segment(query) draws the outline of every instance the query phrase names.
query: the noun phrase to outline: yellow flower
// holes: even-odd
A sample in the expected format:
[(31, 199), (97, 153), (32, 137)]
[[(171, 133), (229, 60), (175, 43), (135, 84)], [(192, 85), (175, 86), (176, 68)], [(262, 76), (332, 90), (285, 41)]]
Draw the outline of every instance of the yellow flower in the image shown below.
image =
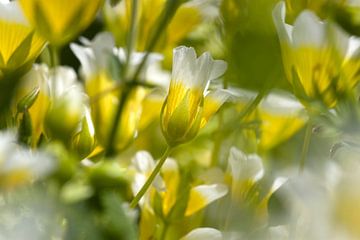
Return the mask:
[(26, 16), (39, 33), (49, 41), (52, 45), (60, 46), (66, 43), (72, 39), (89, 25), (94, 18), (103, 1), (101, 0), (93, 0), (89, 1), (85, 0), (54, 0), (50, 1), (46, 0), (19, 0)]
[(16, 144), (17, 140), (16, 141), (17, 136), (12, 132), (0, 132), (0, 189), (10, 190), (16, 187), (22, 186), (26, 184), (30, 184), (36, 180), (46, 177), (51, 174), (56, 167), (56, 161), (54, 161), (53, 157), (47, 153), (39, 151), (35, 151)]
[(20, 68), (29, 66), (40, 53), (45, 43), (45, 41), (36, 34), (33, 29), (28, 23), (24, 17), (18, 5), (18, 2), (10, 2), (6, 3), (0, 3), (0, 76), (9, 72), (13, 72)]
[(262, 150), (268, 150), (274, 147), (288, 139), (304, 126), (307, 120), (307, 117), (305, 113), (304, 108), (293, 96), (284, 92), (278, 91), (273, 91), (263, 99), (259, 105), (258, 109), (259, 117), (261, 121), (260, 132), (261, 130), (261, 135), (259, 145)]
[[(219, 1), (212, 1), (192, 0), (180, 5), (172, 19), (169, 21), (169, 25), (165, 30), (164, 37), (160, 40), (161, 44), (157, 45), (155, 50), (164, 53), (166, 57), (171, 55), (171, 50), (190, 33), (194, 31), (202, 24), (219, 16)], [(139, 0), (138, 7), (137, 32), (136, 43), (136, 50), (141, 51), (145, 51), (148, 43), (153, 33), (154, 28), (156, 28), (157, 21), (166, 4), (166, 0)], [(130, 16), (132, 8), (131, 0), (125, 0), (119, 2), (116, 6), (112, 7), (109, 3), (105, 4), (105, 22), (108, 28), (114, 35), (118, 44), (124, 46), (126, 42), (126, 33), (128, 33), (130, 28)]]
[[(85, 96), (82, 87), (79, 83), (75, 72), (72, 68), (60, 66), (54, 69), (50, 69), (45, 65), (40, 65), (34, 64), (32, 69), (22, 78), (22, 82), (19, 84), (14, 101), (16, 103), (35, 89), (39, 89), (39, 92), (35, 101), (29, 109), (32, 125), (32, 137), (33, 145), (35, 146), (41, 134), (46, 133), (49, 137), (51, 132), (58, 137), (63, 135), (70, 139), (75, 130), (78, 130), (78, 126), (81, 122), (84, 114), (86, 96)], [(45, 130), (44, 121), (46, 121), (47, 129)], [(58, 121), (60, 116), (61, 116), (62, 121)], [(58, 134), (54, 134), (55, 130)]]
[[(116, 58), (119, 62), (124, 63), (126, 58), (124, 49), (119, 48), (115, 48), (115, 43), (110, 33), (100, 33), (91, 41), (82, 39), (84, 46), (75, 44), (71, 44), (71, 48), (81, 63), (82, 68), (81, 71), (85, 79), (85, 89), (90, 98), (91, 115), (93, 120), (97, 139), (102, 146), (106, 146), (113, 123), (115, 113), (120, 103), (119, 98), (120, 94), (123, 94), (123, 88), (119, 82), (113, 79), (109, 71), (109, 61), (111, 57)], [(150, 122), (159, 111), (154, 110), (151, 114), (147, 114), (146, 118), (140, 123), (143, 112), (144, 102), (150, 90), (140, 86), (131, 89), (124, 106), (120, 121), (120, 125), (116, 133), (115, 146), (117, 150), (123, 150), (133, 141), (137, 134), (139, 129)], [(166, 73), (161, 72), (157, 63), (161, 60), (161, 56), (157, 54), (150, 54), (147, 64), (140, 76), (141, 80), (160, 85), (168, 82)], [(144, 57), (144, 53), (134, 52), (131, 57), (127, 74), (131, 76)], [(164, 81), (160, 83), (155, 83), (160, 79)]]
[[(223, 197), (228, 193), (228, 187), (224, 184), (220, 183), (204, 184), (193, 186), (187, 185), (187, 189), (183, 189), (182, 178), (177, 162), (174, 159), (168, 158), (161, 170), (162, 177), (157, 176), (150, 189), (142, 198), (139, 203), (141, 208), (140, 235), (139, 239), (152, 239), (159, 224), (159, 218), (169, 218), (176, 208), (180, 205), (185, 207), (183, 212), (176, 218), (176, 224), (193, 215), (207, 206), (211, 203), (218, 200)], [(132, 190), (135, 196), (145, 182), (148, 177), (154, 169), (155, 163), (151, 155), (147, 152), (143, 151), (138, 151), (132, 161), (132, 168), (135, 172), (132, 184)], [(189, 231), (190, 223), (189, 226), (183, 226), (181, 230)], [(183, 192), (189, 191), (187, 194), (179, 194), (180, 191)], [(175, 226), (175, 222), (169, 222), (167, 223)]]
[(200, 128), (204, 126), (212, 115), (219, 109), (230, 95), (224, 90), (207, 91), (210, 80), (218, 78), (225, 72), (227, 65), (224, 61), (218, 60), (213, 60), (208, 52), (205, 53), (198, 58), (196, 56), (195, 49), (182, 46), (174, 49), (172, 77), (167, 97), (163, 105), (161, 116), (161, 125), (164, 136), (170, 145), (175, 145), (186, 142), (194, 138), (197, 134)]
[(282, 48), (282, 52), (286, 76), (292, 85), (296, 94), (304, 104), (314, 101), (318, 101), (323, 103), (329, 107), (333, 107), (339, 99), (347, 95), (359, 81), (358, 71), (360, 66), (359, 56), (356, 52), (357, 47), (353, 44), (355, 40), (346, 35), (342, 30), (328, 22), (323, 22), (310, 11), (303, 11), (296, 20), (293, 26), (289, 25), (285, 22), (285, 17), (286, 11), (284, 2), (280, 2), (274, 10), (273, 14), (274, 20), (279, 36)]

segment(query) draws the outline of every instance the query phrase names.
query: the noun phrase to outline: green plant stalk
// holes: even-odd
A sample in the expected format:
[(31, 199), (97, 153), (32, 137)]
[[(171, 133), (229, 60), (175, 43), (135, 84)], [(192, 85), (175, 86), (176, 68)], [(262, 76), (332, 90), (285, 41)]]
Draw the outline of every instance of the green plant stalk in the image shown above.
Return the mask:
[(121, 124), (121, 116), (127, 100), (128, 96), (129, 95), (131, 90), (130, 90), (126, 85), (124, 90), (120, 92), (120, 100), (119, 105), (115, 113), (115, 117), (114, 118), (112, 127), (110, 129), (109, 136), (106, 149), (105, 156), (108, 157), (112, 156), (115, 152), (114, 145), (115, 139), (116, 141), (116, 136), (118, 129)]
[[(57, 71), (57, 67), (59, 66), (61, 61), (60, 60), (60, 48), (56, 47), (58, 46), (49, 45), (48, 50), (49, 48), (50, 65), (53, 71), (52, 74), (54, 78), (54, 82), (56, 79)], [(57, 90), (56, 88), (57, 84), (52, 84), (52, 95), (53, 93), (55, 98)]]
[(170, 224), (165, 219), (163, 225), (163, 226), (160, 237), (160, 240), (165, 240), (166, 238), (167, 232)]
[(168, 145), (165, 151), (158, 161), (154, 169), (149, 177), (138, 193), (136, 195), (132, 201), (130, 205), (131, 208), (135, 208), (139, 202), (140, 200), (147, 191), (148, 189), (151, 185), (155, 178), (159, 173), (161, 169), (161, 168), (172, 151), (174, 149)]
[(51, 45), (49, 45), (48, 50), (49, 48), (50, 65), (52, 68), (56, 68), (60, 63), (60, 49), (58, 47)]
[(132, 3), (130, 26), (130, 30), (127, 38), (126, 61), (125, 63), (123, 77), (126, 77), (126, 75), (128, 71), (128, 66), (130, 65), (131, 57), (136, 41), (136, 35), (137, 23), (136, 23), (138, 12), (138, 0), (133, 0)]
[(299, 166), (299, 173), (303, 172), (305, 165), (306, 159), (308, 154), (310, 142), (311, 140), (312, 130), (312, 126), (311, 121), (309, 121), (306, 128), (305, 133), (304, 141), (302, 150), (301, 155)]
[(105, 149), (105, 156), (109, 157), (113, 155), (115, 151), (114, 144), (119, 126), (121, 123), (121, 116), (126, 102), (129, 94), (131, 90), (126, 84), (126, 77), (130, 63), (135, 39), (136, 35), (136, 21), (138, 9), (138, 0), (132, 0), (132, 8), (130, 26), (130, 30), (127, 41), (127, 54), (122, 76), (125, 81), (124, 87), (123, 91), (120, 91), (119, 100), (119, 105), (115, 113), (113, 124), (111, 128), (108, 136), (107, 145)]
[(167, 25), (175, 14), (177, 8), (181, 2), (182, 1), (176, 0), (168, 0), (164, 9), (161, 15), (160, 16), (159, 23), (156, 29), (155, 30), (154, 34), (150, 40), (146, 50), (146, 53), (139, 66), (135, 72), (133, 79), (136, 80), (140, 74), (143, 67), (144, 67), (147, 60), (150, 54), (154, 49), (158, 40), (165, 29), (166, 29)]

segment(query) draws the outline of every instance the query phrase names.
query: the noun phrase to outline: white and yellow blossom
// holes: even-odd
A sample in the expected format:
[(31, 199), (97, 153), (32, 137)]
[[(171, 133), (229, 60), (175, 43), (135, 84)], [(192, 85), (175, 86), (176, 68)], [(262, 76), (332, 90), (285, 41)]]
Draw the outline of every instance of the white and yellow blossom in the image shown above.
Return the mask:
[(219, 89), (208, 91), (210, 81), (218, 78), (223, 75), (227, 67), (226, 61), (218, 60), (213, 60), (208, 51), (198, 58), (196, 56), (195, 49), (182, 46), (174, 49), (173, 61), (172, 78), (167, 97), (163, 105), (161, 116), (161, 128), (166, 139), (170, 145), (177, 145), (188, 141), (194, 138), (197, 134), (200, 128), (204, 126), (212, 115), (216, 112), (227, 99), (229, 95), (226, 90)]
[[(258, 138), (257, 145), (260, 151), (266, 151), (272, 149), (290, 138), (300, 130), (304, 126), (308, 119), (304, 106), (291, 94), (282, 90), (273, 90), (266, 94), (262, 99), (255, 110), (247, 115), (243, 121), (248, 122), (259, 121), (258, 130)], [(233, 96), (232, 99), (236, 106), (237, 111), (242, 112), (248, 104), (250, 104), (256, 97), (256, 92), (254, 92), (247, 90), (235, 88), (230, 88), (229, 90)], [(249, 133), (253, 130), (247, 130)]]
[(8, 72), (12, 72), (23, 67), (29, 67), (38, 55), (39, 55), (45, 44), (45, 40), (40, 37), (29, 24), (25, 18), (17, 1), (5, 1), (0, 3), (0, 76)]
[[(140, 206), (142, 210), (142, 215), (140, 225), (140, 239), (147, 239), (155, 234), (156, 226), (158, 225), (157, 216), (159, 209), (155, 210), (158, 204), (156, 199), (160, 198), (161, 203), (160, 210), (165, 217), (169, 216), (172, 210), (179, 205), (184, 205), (185, 200), (185, 207), (182, 217), (190, 217), (207, 206), (211, 203), (225, 196), (228, 191), (228, 187), (223, 183), (204, 184), (193, 186), (187, 186), (189, 189), (188, 195), (185, 199), (181, 196), (178, 195), (179, 191), (184, 191), (187, 189), (179, 189), (181, 186), (181, 176), (179, 167), (174, 159), (168, 158), (161, 169), (161, 177), (158, 175), (150, 188), (140, 201)], [(154, 161), (149, 153), (141, 151), (140, 150), (133, 159), (132, 168), (135, 172), (134, 177), (134, 181), (132, 185), (133, 194), (136, 195), (145, 182), (155, 166)]]
[(305, 10), (298, 16), (293, 25), (289, 25), (285, 21), (286, 10), (284, 1), (275, 6), (273, 13), (274, 22), (277, 29), (281, 45), (286, 77), (292, 85), (297, 96), (308, 106), (309, 102), (314, 101), (319, 101), (332, 108), (339, 99), (345, 96), (358, 83), (359, 79), (358, 71), (360, 66), (357, 39), (351, 38), (337, 26), (326, 21), (322, 21), (311, 11)]
[[(220, 15), (220, 10), (221, 0), (213, 0), (209, 1), (199, 0), (191, 0), (180, 5), (172, 19), (169, 22), (168, 28), (164, 29), (165, 33), (161, 40), (161, 44), (157, 44), (155, 51), (163, 52), (166, 56), (171, 55), (171, 51), (177, 44), (195, 30), (202, 24), (217, 19)], [(136, 20), (137, 32), (135, 42), (136, 44), (135, 49), (138, 51), (145, 51), (153, 33), (153, 31), (156, 27), (157, 21), (166, 5), (166, 0), (155, 0), (151, 1), (145, 0), (140, 0), (138, 3), (137, 22)], [(130, 14), (133, 7), (132, 2), (128, 0), (118, 2), (115, 6), (110, 6), (109, 2), (105, 3), (104, 10), (105, 22), (108, 28), (114, 35), (118, 45), (125, 46), (127, 34), (125, 34), (130, 32)]]
[[(71, 44), (71, 48), (81, 63), (82, 68), (81, 72), (85, 79), (85, 89), (90, 98), (90, 102), (91, 112), (97, 138), (101, 145), (106, 145), (111, 130), (115, 112), (119, 105), (119, 97), (123, 89), (120, 82), (115, 80), (111, 75), (109, 69), (110, 61), (112, 57), (117, 59), (123, 66), (126, 61), (126, 55), (124, 49), (115, 47), (115, 43), (110, 33), (100, 33), (91, 41), (83, 38), (81, 40), (84, 46), (75, 44)], [(116, 149), (121, 150), (127, 147), (137, 135), (138, 130), (144, 127), (154, 119), (160, 112), (162, 99), (151, 98), (147, 98), (150, 91), (140, 85), (132, 89), (127, 99), (125, 104), (116, 136), (115, 145)], [(138, 80), (164, 88), (169, 85), (169, 74), (161, 69), (159, 63), (162, 59), (162, 55), (151, 53), (146, 65), (140, 75)], [(125, 78), (131, 77), (141, 62), (146, 53), (140, 53), (136, 52), (131, 54)], [(147, 102), (151, 102), (151, 107), (144, 110)], [(146, 121), (139, 121), (146, 118)], [(151, 109), (152, 111), (144, 112)]]
[(33, 151), (17, 144), (16, 143), (16, 135), (12, 132), (0, 132), (0, 188), (5, 189), (9, 189), (29, 183), (47, 176), (54, 170), (56, 166), (56, 162), (54, 158), (46, 153), (39, 151)]
[(52, 44), (57, 46), (61, 46), (74, 38), (81, 31), (85, 29), (94, 19), (97, 12), (101, 6), (103, 1), (101, 0), (93, 0), (89, 1), (83, 0), (54, 0), (50, 1), (44, 0), (20, 0), (19, 2), (23, 10), (25, 15), (38, 32)]
[(294, 96), (282, 91), (272, 91), (260, 102), (258, 109), (259, 117), (261, 121), (260, 130), (261, 135), (259, 145), (262, 150), (267, 150), (272, 148), (287, 140), (303, 127), (307, 121), (307, 116), (304, 108), (302, 104), (295, 99)]
[[(85, 117), (86, 97), (82, 88), (77, 79), (76, 73), (73, 69), (66, 67), (58, 67), (54, 69), (50, 69), (45, 65), (34, 65), (30, 72), (24, 76), (22, 82), (18, 88), (16, 100), (18, 100), (25, 96), (34, 89), (39, 89), (39, 93), (33, 105), (30, 107), (29, 112), (31, 117), (33, 129), (33, 144), (36, 144), (39, 137), (42, 133), (50, 134), (49, 129), (58, 129), (60, 135), (64, 134), (69, 135), (75, 134), (79, 127), (83, 118)], [(45, 120), (48, 128), (46, 132)]]

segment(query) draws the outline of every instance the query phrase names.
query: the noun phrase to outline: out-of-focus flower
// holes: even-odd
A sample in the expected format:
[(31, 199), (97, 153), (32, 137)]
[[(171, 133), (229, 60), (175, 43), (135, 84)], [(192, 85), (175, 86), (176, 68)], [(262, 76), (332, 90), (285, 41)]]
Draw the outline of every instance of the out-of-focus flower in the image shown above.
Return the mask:
[(237, 148), (233, 147), (230, 151), (228, 162), (228, 168), (227, 175), (228, 181), (232, 187), (231, 194), (234, 199), (243, 199), (247, 198), (246, 194), (247, 195), (254, 184), (262, 178), (264, 174), (264, 170), (261, 158), (255, 154), (246, 155)]
[[(142, 209), (142, 216), (140, 224), (140, 239), (147, 239), (155, 234), (154, 232), (157, 224), (156, 218), (159, 217), (158, 214), (162, 215), (166, 218), (173, 214), (174, 214), (174, 209), (181, 207), (183, 210), (179, 212), (176, 218), (176, 222), (182, 220), (182, 218), (191, 216), (213, 202), (221, 198), (227, 194), (228, 190), (227, 186), (221, 183), (205, 184), (193, 186), (189, 185), (185, 187), (187, 189), (178, 189), (184, 187), (181, 183), (181, 176), (176, 161), (172, 159), (168, 158), (161, 170), (162, 177), (156, 178), (151, 188), (140, 201), (140, 206)], [(133, 160), (133, 168), (135, 171), (135, 178), (132, 186), (134, 195), (138, 192), (145, 182), (147, 178), (151, 173), (155, 165), (154, 161), (151, 156), (146, 152), (138, 152)], [(178, 195), (179, 191), (183, 193), (182, 195)]]
[(284, 2), (280, 2), (275, 8), (273, 12), (274, 21), (277, 29), (280, 40), (286, 76), (289, 81), (292, 85), (297, 96), (308, 108), (309, 102), (318, 101), (323, 103), (329, 107), (333, 107), (339, 99), (347, 95), (359, 81), (358, 71), (360, 66), (357, 40), (348, 36), (339, 28), (335, 25), (325, 21), (323, 22), (313, 13), (307, 10), (302, 12), (296, 20), (293, 26), (289, 25), (285, 22), (285, 17), (286, 11)]
[[(97, 138), (102, 145), (105, 145), (111, 130), (115, 112), (119, 105), (119, 97), (123, 90), (121, 86), (121, 82), (114, 80), (110, 73), (109, 68), (111, 57), (115, 57), (120, 62), (122, 66), (125, 65), (126, 55), (123, 49), (115, 48), (115, 44), (112, 36), (108, 33), (101, 33), (95, 37), (92, 42), (82, 38), (83, 46), (72, 44), (71, 48), (80, 61), (82, 66), (82, 73), (85, 79), (85, 88), (90, 98), (91, 115), (93, 120)], [(142, 86), (137, 86), (132, 89), (127, 99), (125, 104), (116, 136), (115, 147), (120, 150), (125, 148), (135, 137), (139, 128), (143, 128), (157, 116), (159, 115), (161, 107), (160, 102), (155, 105), (152, 102), (152, 106), (158, 106), (146, 115), (147, 120), (142, 122), (140, 127), (140, 120), (144, 114), (143, 107), (147, 100), (147, 96), (150, 91)], [(160, 68), (159, 61), (163, 58), (158, 54), (150, 54), (149, 60), (143, 70), (139, 77), (140, 81), (144, 81), (147, 83), (165, 87), (168, 85), (169, 80), (168, 74)], [(131, 77), (137, 67), (141, 62), (145, 54), (143, 53), (132, 53), (125, 78)], [(149, 101), (156, 99), (150, 97)]]
[(226, 90), (218, 89), (211, 91), (207, 91), (210, 81), (218, 78), (223, 75), (228, 65), (223, 60), (213, 60), (208, 51), (198, 58), (196, 56), (195, 49), (182, 46), (174, 49), (172, 77), (167, 97), (163, 105), (161, 116), (161, 127), (164, 135), (169, 145), (177, 145), (188, 141), (194, 138), (200, 129), (207, 123), (211, 116), (217, 112), (217, 111), (230, 95)]
[[(202, 0), (192, 0), (180, 5), (165, 31), (164, 37), (157, 46), (156, 51), (162, 52), (167, 51), (170, 55), (173, 48), (191, 32), (195, 30), (201, 23), (209, 21), (218, 17), (219, 15), (219, 8), (221, 1), (217, 0), (206, 1)], [(137, 28), (136, 50), (141, 51), (145, 51), (148, 43), (152, 36), (154, 27), (156, 28), (157, 21), (161, 13), (165, 6), (166, 1), (162, 0), (146, 1), (148, 0), (140, 0), (138, 4), (138, 16), (136, 24)], [(117, 43), (123, 46), (126, 44), (126, 33), (128, 33), (130, 28), (130, 18), (129, 16), (133, 6), (131, 1), (127, 0), (125, 1), (121, 1), (116, 5), (112, 7), (109, 3), (105, 3), (105, 20), (109, 29), (115, 36)]]
[(205, 228), (197, 228), (188, 233), (187, 235), (181, 238), (181, 240), (198, 240), (202, 239), (215, 240), (222, 240), (223, 238), (222, 234), (219, 230), (212, 228), (207, 228), (203, 227)]
[(25, 15), (40, 34), (49, 41), (52, 45), (60, 46), (68, 42), (88, 26), (94, 18), (98, 10), (101, 6), (103, 2), (102, 0), (94, 0), (90, 1), (82, 0), (55, 0), (51, 1), (41, 0), (19, 0), (20, 4), (23, 10)]
[(35, 33), (33, 28), (27, 22), (22, 13), (18, 2), (12, 2), (6, 1), (0, 3), (0, 75), (0, 80), (2, 75), (13, 72), (22, 68), (30, 67), (32, 63), (40, 53), (45, 43), (45, 41)]
[(19, 186), (24, 184), (33, 182), (35, 180), (40, 179), (50, 174), (54, 170), (56, 163), (54, 159), (49, 155), (45, 153), (38, 151), (34, 151), (25, 148), (16, 144), (16, 134), (9, 132), (1, 132), (0, 135), (0, 188), (9, 189)]
[[(233, 221), (240, 221), (250, 228), (253, 228), (254, 226), (264, 224), (268, 216), (268, 210), (267, 206), (269, 200), (272, 195), (286, 180), (285, 178), (276, 178), (269, 188), (263, 189), (259, 184), (260, 180), (263, 178), (265, 171), (261, 158), (255, 154), (245, 154), (237, 148), (231, 147), (228, 162), (228, 168), (225, 174), (225, 180), (231, 188), (230, 195), (231, 199), (229, 203), (230, 207), (228, 209), (225, 217), (229, 223)], [(231, 224), (231, 229), (235, 230), (236, 225)], [(238, 217), (240, 216), (246, 217), (246, 221)], [(252, 231), (249, 229), (242, 229), (248, 232)]]
[(297, 131), (303, 127), (307, 120), (307, 116), (302, 105), (291, 95), (284, 92), (278, 91), (273, 91), (264, 98), (260, 103), (258, 109), (259, 117), (261, 121), (260, 129), (261, 135), (259, 145), (262, 150), (267, 150), (272, 148), (283, 142), (293, 136)]
[[(86, 107), (85, 103), (86, 98), (80, 84), (78, 83), (76, 74), (73, 69), (65, 67), (58, 67), (54, 69), (50, 69), (45, 65), (35, 65), (32, 69), (24, 78), (18, 89), (18, 95), (17, 99), (20, 99), (34, 89), (39, 88), (39, 93), (33, 105), (28, 109), (31, 117), (33, 129), (33, 144), (36, 144), (41, 133), (45, 133), (50, 137), (59, 137), (63, 140), (67, 139), (68, 143), (79, 128), (80, 123), (85, 116), (84, 112)], [(80, 125), (80, 131), (83, 128)]]
[[(277, 146), (291, 137), (304, 126), (308, 118), (303, 105), (292, 95), (284, 91), (278, 90), (274, 90), (263, 97), (258, 106), (253, 112), (248, 114), (243, 121), (246, 122), (259, 122), (258, 131), (259, 138), (257, 144), (260, 148), (261, 151), (267, 151)], [(251, 91), (235, 88), (230, 88), (229, 90), (232, 95), (232, 100), (236, 105), (236, 109), (240, 112), (244, 110), (246, 105), (248, 104), (256, 98), (256, 93)]]

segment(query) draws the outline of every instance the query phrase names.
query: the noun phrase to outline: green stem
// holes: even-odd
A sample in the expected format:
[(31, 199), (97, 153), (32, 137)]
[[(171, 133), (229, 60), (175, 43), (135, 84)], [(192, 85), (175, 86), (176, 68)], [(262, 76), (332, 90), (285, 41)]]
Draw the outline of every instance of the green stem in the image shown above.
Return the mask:
[[(53, 81), (57, 80), (56, 79), (57, 71), (57, 67), (59, 66), (60, 62), (60, 50), (58, 47), (51, 45), (49, 45), (50, 64), (50, 65), (52, 69)], [(51, 97), (55, 97), (57, 94), (57, 90), (56, 88), (57, 84), (55, 83), (53, 84), (51, 84), (52, 89), (51, 89), (53, 96)]]
[(162, 240), (165, 240), (166, 238), (166, 234), (169, 227), (169, 223), (165, 220), (164, 219), (164, 224), (163, 228), (161, 232), (160, 238), (158, 239)]
[(135, 208), (140, 200), (146, 192), (154, 180), (155, 178), (159, 173), (161, 169), (161, 168), (170, 154), (173, 149), (172, 147), (168, 146), (167, 147), (164, 153), (158, 161), (157, 164), (149, 177), (138, 193), (136, 195), (132, 201), (130, 205), (131, 208)]
[(127, 100), (128, 96), (129, 95), (131, 90), (127, 88), (125, 84), (123, 91), (120, 91), (119, 102), (120, 100), (119, 105), (115, 113), (115, 114), (112, 126), (109, 133), (108, 134), (109, 138), (108, 138), (105, 156), (109, 157), (113, 155), (115, 151), (114, 146), (114, 144), (118, 129), (121, 124), (121, 116)]
[(49, 45), (49, 50), (50, 62), (50, 66), (55, 69), (60, 63), (60, 50), (59, 48), (55, 46)]
[(299, 167), (299, 171), (300, 173), (303, 172), (305, 164), (305, 163), (309, 149), (310, 142), (312, 133), (312, 125), (310, 121), (309, 121), (306, 128), (305, 133), (304, 141), (302, 150), (301, 155), (301, 157)]
[(132, 3), (132, 7), (130, 23), (130, 29), (127, 40), (127, 51), (125, 64), (124, 69), (124, 76), (125, 78), (128, 72), (128, 67), (130, 64), (132, 52), (134, 48), (136, 37), (136, 24), (138, 9), (138, 0), (133, 0)]

